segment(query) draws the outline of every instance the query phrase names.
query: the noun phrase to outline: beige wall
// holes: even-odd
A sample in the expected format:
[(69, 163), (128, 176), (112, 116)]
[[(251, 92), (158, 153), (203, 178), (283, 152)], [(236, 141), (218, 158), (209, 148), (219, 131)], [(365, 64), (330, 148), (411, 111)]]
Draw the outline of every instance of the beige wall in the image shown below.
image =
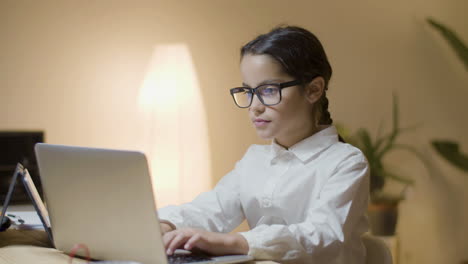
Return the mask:
[(463, 258), (468, 260), (468, 191), (468, 176), (447, 165), (428, 146), (428, 140), (435, 138), (457, 139), (468, 150), (468, 124), (465, 117), (468, 94), (468, 78), (466, 72), (442, 40), (421, 20), (429, 14), (454, 27), (468, 43), (467, 0), (359, 1), (147, 1), (78, 0), (62, 1), (0, 1), (0, 129), (45, 129), (48, 142), (55, 143), (120, 148), (141, 148), (142, 122), (137, 110), (137, 97), (154, 44), (186, 42), (192, 51), (206, 105), (212, 163), (213, 183), (230, 170), (249, 145), (259, 141), (249, 123), (246, 112), (235, 108), (228, 94), (228, 88), (241, 82), (238, 67), (238, 49), (246, 41), (280, 23), (289, 23), (304, 26), (317, 34), (322, 41), (330, 58), (334, 72), (329, 94), (332, 117), (353, 129), (363, 126), (375, 129), (381, 120), (390, 121), (392, 92), (399, 94), (403, 125), (422, 124), (419, 128), (403, 137), (402, 142), (411, 143), (426, 152), (438, 168), (431, 179), (420, 164), (406, 156), (395, 155), (389, 160), (393, 165), (415, 178), (417, 184), (402, 206), (398, 230), (401, 244), (401, 263), (457, 263)]

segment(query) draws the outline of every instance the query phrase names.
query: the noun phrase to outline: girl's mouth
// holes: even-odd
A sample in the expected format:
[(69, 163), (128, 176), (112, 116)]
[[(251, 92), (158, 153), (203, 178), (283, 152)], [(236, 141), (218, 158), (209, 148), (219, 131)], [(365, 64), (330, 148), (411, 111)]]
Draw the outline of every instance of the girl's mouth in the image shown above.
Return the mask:
[(255, 119), (254, 121), (254, 125), (257, 127), (261, 127), (265, 126), (272, 121), (261, 119)]

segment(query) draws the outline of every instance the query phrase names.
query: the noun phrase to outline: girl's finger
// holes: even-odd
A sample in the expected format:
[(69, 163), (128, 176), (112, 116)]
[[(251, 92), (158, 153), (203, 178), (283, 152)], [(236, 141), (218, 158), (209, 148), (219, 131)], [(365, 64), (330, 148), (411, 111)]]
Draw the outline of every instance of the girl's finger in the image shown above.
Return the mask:
[(169, 232), (165, 234), (164, 233), (163, 239), (163, 243), (165, 248), (167, 249), (167, 248), (169, 244), (174, 238), (177, 234), (176, 232)]
[(179, 233), (170, 243), (168, 247), (166, 252), (168, 255), (172, 255), (176, 249), (180, 247), (183, 244), (189, 239), (189, 236), (187, 236), (183, 233)]
[(188, 250), (192, 250), (192, 248), (196, 245), (199, 240), (200, 240), (201, 236), (199, 233), (197, 233), (191, 237), (185, 244), (184, 249)]

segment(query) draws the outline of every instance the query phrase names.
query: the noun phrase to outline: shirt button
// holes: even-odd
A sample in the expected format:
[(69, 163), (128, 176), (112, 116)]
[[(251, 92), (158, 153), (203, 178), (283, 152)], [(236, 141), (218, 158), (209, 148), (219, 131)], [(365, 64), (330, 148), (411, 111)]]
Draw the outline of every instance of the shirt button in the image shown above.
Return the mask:
[(271, 201), (269, 200), (271, 199), (265, 198), (263, 200), (263, 207), (271, 207), (272, 205)]

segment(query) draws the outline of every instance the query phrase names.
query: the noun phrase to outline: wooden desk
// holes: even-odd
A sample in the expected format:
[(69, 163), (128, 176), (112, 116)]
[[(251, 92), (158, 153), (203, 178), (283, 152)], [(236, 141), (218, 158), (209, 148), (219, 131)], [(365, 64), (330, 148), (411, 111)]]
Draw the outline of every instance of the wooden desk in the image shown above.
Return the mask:
[[(51, 247), (46, 234), (44, 231), (34, 230), (12, 230), (10, 229), (4, 232), (0, 232), (0, 264), (65, 264), (69, 263), (69, 257), (61, 252)], [(277, 263), (272, 261), (252, 261), (247, 264), (272, 264)], [(83, 264), (88, 263), (84, 260), (80, 259), (74, 259), (72, 263), (75, 264)]]
[(46, 233), (41, 230), (21, 230), (9, 229), (3, 232), (0, 232), (0, 248), (12, 245), (25, 245), (41, 247), (46, 247), (51, 248), (52, 246), (47, 237)]

